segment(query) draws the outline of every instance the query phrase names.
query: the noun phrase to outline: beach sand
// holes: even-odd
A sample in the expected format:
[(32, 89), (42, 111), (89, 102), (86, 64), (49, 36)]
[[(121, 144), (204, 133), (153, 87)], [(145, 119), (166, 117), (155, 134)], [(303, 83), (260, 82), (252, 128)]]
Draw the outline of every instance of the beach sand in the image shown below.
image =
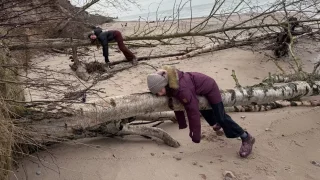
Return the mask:
[[(19, 168), (15, 170), (17, 178), (23, 180), (135, 180), (141, 179), (156, 180), (222, 180), (224, 171), (232, 171), (238, 180), (316, 180), (320, 178), (320, 167), (313, 165), (311, 161), (320, 161), (320, 107), (291, 107), (264, 112), (230, 113), (233, 119), (254, 136), (256, 140), (252, 155), (245, 159), (240, 158), (237, 153), (242, 141), (235, 139), (228, 139), (223, 136), (216, 136), (210, 126), (202, 119), (202, 130), (203, 138), (200, 144), (193, 143), (189, 137), (188, 129), (179, 130), (177, 124), (165, 123), (159, 126), (180, 142), (181, 147), (173, 148), (166, 146), (162, 141), (155, 139), (151, 140), (136, 136), (127, 136), (123, 138), (95, 138), (67, 142), (52, 146), (48, 152), (41, 152), (25, 159), (19, 163)], [(231, 70), (235, 71), (241, 85), (251, 85), (259, 83), (270, 73), (275, 73), (279, 72), (275, 64), (263, 54), (269, 51), (253, 52), (247, 47), (240, 47), (203, 54), (186, 60), (167, 61), (167, 58), (145, 61), (156, 68), (166, 64), (171, 64), (184, 71), (195, 71), (204, 73), (214, 78), (221, 89), (232, 88), (236, 85), (231, 76)], [(87, 102), (94, 102), (104, 97), (144, 92), (148, 91), (146, 83), (146, 75), (154, 71), (149, 65), (139, 64), (139, 65), (117, 74), (109, 80), (100, 82), (93, 88), (102, 90), (97, 94), (88, 94)], [(300, 39), (296, 49), (305, 69), (309, 71), (313, 68), (313, 63), (319, 61), (320, 44), (304, 39)], [(69, 67), (68, 55), (55, 54), (51, 55), (39, 56), (33, 60), (37, 67), (46, 67), (51, 70), (73, 74)], [(172, 46), (167, 45), (147, 48), (134, 48), (133, 51), (139, 56), (148, 55), (151, 51), (157, 54), (172, 52), (185, 49), (186, 45)], [(46, 99), (63, 97), (61, 93), (49, 92), (45, 93), (30, 89), (27, 94), (32, 95), (32, 99)], [(103, 62), (102, 50), (95, 47), (91, 47), (90, 57), (81, 57), (85, 61), (94, 61), (94, 56), (97, 61)], [(125, 34), (131, 34), (133, 30), (131, 25), (122, 28), (123, 21), (103, 26), (103, 28), (118, 29)], [(85, 87), (73, 75), (60, 75), (52, 73), (58, 78), (69, 81), (73, 84), (79, 84), (79, 89)], [(110, 61), (125, 59), (115, 48), (110, 48)], [(290, 70), (287, 58), (278, 62), (286, 71)], [(39, 74), (30, 72), (29, 77), (40, 78)], [(201, 37), (197, 40), (201, 42)], [(13, 175), (12, 179), (16, 179)]]

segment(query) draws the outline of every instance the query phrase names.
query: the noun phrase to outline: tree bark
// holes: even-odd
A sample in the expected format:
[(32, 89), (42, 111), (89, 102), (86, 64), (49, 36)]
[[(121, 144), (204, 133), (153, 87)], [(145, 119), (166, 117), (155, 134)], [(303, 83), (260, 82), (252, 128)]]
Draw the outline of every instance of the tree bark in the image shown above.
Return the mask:
[[(161, 40), (166, 39), (183, 37), (190, 36), (204, 36), (209, 34), (213, 34), (217, 33), (230, 31), (235, 30), (246, 30), (259, 28), (270, 27), (278, 27), (282, 25), (277, 23), (278, 24), (266, 24), (262, 25), (246, 26), (242, 26), (236, 25), (228, 27), (223, 27), (218, 29), (196, 32), (186, 32), (178, 33), (166, 34), (162, 34), (150, 36), (131, 36), (125, 37), (124, 41), (150, 40)], [(85, 40), (78, 40), (74, 42), (67, 41), (63, 40), (61, 40), (65, 42), (58, 41), (54, 41), (44, 42), (49, 40), (44, 39), (43, 40), (30, 42), (26, 44), (20, 43), (11, 44), (9, 47), (10, 50), (32, 49), (56, 48), (69, 48), (77, 46), (88, 46), (92, 44), (89, 41)], [(296, 21), (300, 23), (307, 22), (316, 22), (320, 21), (320, 19), (307, 19), (309, 20), (306, 20)]]
[[(74, 117), (66, 117), (66, 118), (51, 120), (53, 119), (45, 119), (41, 121), (30, 121), (17, 120), (14, 122), (18, 127), (22, 127), (23, 133), (28, 139), (32, 139), (32, 144), (43, 144), (48, 145), (70, 140), (74, 140), (87, 137), (110, 136), (138, 135), (150, 137), (155, 137), (160, 139), (169, 146), (174, 147), (178, 147), (180, 146), (179, 142), (174, 139), (167, 133), (163, 130), (159, 128), (154, 127), (129, 125), (126, 119), (122, 120), (118, 120), (100, 124), (95, 126), (84, 128), (76, 123), (72, 126), (67, 124), (66, 121), (75, 120)], [(17, 143), (28, 143), (23, 139)]]
[(122, 127), (122, 128), (117, 135), (136, 135), (149, 136), (156, 137), (164, 141), (165, 144), (172, 147), (178, 147), (180, 146), (179, 142), (174, 139), (167, 133), (163, 130), (159, 128), (154, 127), (140, 126), (134, 126), (126, 124)]
[(180, 56), (169, 58), (169, 60), (180, 60), (189, 58), (204, 53), (220, 50), (229, 48), (242, 46), (252, 44), (252, 43), (264, 40), (267, 38), (271, 38), (273, 36), (269, 34), (265, 34), (255, 37), (250, 37), (242, 38), (238, 40), (234, 40), (228, 41), (224, 43), (220, 44), (214, 43), (216, 44), (211, 44), (203, 47), (203, 48), (195, 50)]
[[(148, 93), (141, 93), (139, 94), (133, 94), (124, 96), (108, 97), (99, 102), (92, 104), (74, 104), (72, 108), (81, 109), (78, 113), (81, 118), (76, 122), (72, 121), (66, 123), (78, 124), (85, 128), (109, 121), (131, 117), (142, 114), (155, 112), (170, 111), (172, 110), (168, 107), (168, 99), (165, 97), (158, 97)], [(291, 99), (299, 97), (320, 95), (320, 81), (310, 82), (298, 81), (282, 85), (267, 87), (254, 86), (235, 89), (222, 90), (221, 93), (223, 101), (226, 107), (242, 105), (250, 105), (251, 103), (262, 104), (279, 100)], [(204, 97), (198, 97), (199, 101), (199, 109), (209, 109), (210, 107), (207, 101)], [(173, 101), (173, 105), (174, 110), (184, 110), (184, 108), (175, 98)], [(85, 121), (83, 117), (87, 117)]]
[(309, 107), (316, 106), (320, 106), (320, 101), (315, 100), (311, 101), (295, 101), (279, 100), (281, 101), (277, 101), (264, 104), (247, 105), (239, 106), (227, 107), (225, 108), (227, 112), (254, 112), (267, 111), (280, 108), (296, 106), (311, 106)]
[(277, 75), (273, 75), (269, 77), (266, 77), (263, 81), (263, 82), (268, 83), (286, 83), (296, 81), (301, 81), (316, 80), (320, 80), (320, 74), (302, 73), (294, 73), (296, 74), (292, 74), (284, 75), (283, 74)]
[[(153, 59), (158, 58), (162, 58), (176, 56), (180, 56), (186, 54), (185, 52), (181, 52), (177, 53), (167, 54), (160, 55), (146, 56), (138, 57), (137, 60), (140, 61)], [(120, 61), (114, 61), (109, 63), (112, 65), (120, 64), (126, 62), (131, 62), (131, 60), (122, 60)]]
[(38, 49), (55, 48), (59, 48), (57, 49), (64, 48), (69, 48), (83, 46), (87, 46), (91, 45), (91, 44), (89, 40), (75, 40), (70, 41), (70, 39), (44, 39), (40, 41), (31, 41), (28, 43), (20, 43), (20, 42), (9, 45), (9, 49), (11, 50), (15, 50), (34, 49)]
[(163, 112), (158, 112), (146, 114), (143, 114), (135, 116), (135, 119), (138, 120), (142, 120), (155, 121), (166, 120), (170, 120), (174, 122), (176, 122), (177, 121), (175, 115), (173, 111), (167, 111)]

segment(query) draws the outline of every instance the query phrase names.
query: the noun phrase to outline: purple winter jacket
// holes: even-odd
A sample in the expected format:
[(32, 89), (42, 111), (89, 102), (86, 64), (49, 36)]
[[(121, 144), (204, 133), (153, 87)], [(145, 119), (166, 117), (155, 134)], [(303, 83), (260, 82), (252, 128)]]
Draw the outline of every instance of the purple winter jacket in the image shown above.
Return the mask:
[[(189, 135), (194, 143), (199, 143), (201, 139), (201, 126), (200, 119), (199, 102), (196, 96), (205, 96), (210, 104), (214, 104), (221, 103), (222, 99), (219, 88), (214, 79), (208, 76), (201, 73), (195, 72), (185, 72), (174, 69), (175, 73), (172, 73), (172, 69), (168, 71), (169, 86), (169, 90), (168, 94), (181, 102), (184, 106), (188, 117), (190, 133)], [(174, 111), (179, 125), (179, 129), (183, 129), (187, 127), (185, 116), (183, 111)], [(176, 83), (179, 85), (172, 88), (170, 86), (174, 80), (171, 79), (176, 79)]]

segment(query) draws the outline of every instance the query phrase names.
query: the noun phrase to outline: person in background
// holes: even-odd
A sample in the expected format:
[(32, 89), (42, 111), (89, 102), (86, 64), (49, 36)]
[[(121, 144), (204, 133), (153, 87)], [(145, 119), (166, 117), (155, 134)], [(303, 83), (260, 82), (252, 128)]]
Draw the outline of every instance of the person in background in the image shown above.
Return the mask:
[[(196, 72), (184, 72), (170, 66), (166, 66), (156, 72), (148, 75), (147, 78), (147, 84), (151, 93), (161, 96), (168, 96), (170, 103), (170, 98), (175, 98), (183, 104), (188, 118), (189, 126), (189, 135), (194, 143), (200, 143), (201, 137), (201, 132), (200, 113), (211, 127), (212, 125), (214, 131), (218, 131), (222, 128), (226, 137), (229, 138), (236, 138), (240, 137), (242, 140), (242, 144), (239, 153), (240, 157), (247, 157), (252, 151), (253, 146), (256, 139), (241, 127), (225, 112), (219, 88), (214, 79), (206, 75)], [(174, 111), (179, 125), (179, 129), (183, 129), (187, 128), (186, 120), (183, 111)], [(208, 101), (212, 109), (206, 110), (199, 110), (199, 102), (196, 96), (204, 96)], [(169, 102), (169, 107), (172, 106)]]
[(133, 66), (134, 65), (137, 65), (137, 59), (135, 55), (125, 46), (121, 32), (117, 30), (102, 31), (102, 29), (100, 28), (95, 28), (93, 31), (93, 33), (91, 33), (87, 36), (90, 38), (92, 44), (94, 44), (101, 45), (103, 50), (103, 56), (105, 57), (105, 61), (108, 67), (111, 68), (113, 67), (111, 66), (110, 65), (108, 47), (108, 43), (113, 41), (117, 42), (119, 48), (122, 52), (126, 58), (127, 60), (132, 61)]

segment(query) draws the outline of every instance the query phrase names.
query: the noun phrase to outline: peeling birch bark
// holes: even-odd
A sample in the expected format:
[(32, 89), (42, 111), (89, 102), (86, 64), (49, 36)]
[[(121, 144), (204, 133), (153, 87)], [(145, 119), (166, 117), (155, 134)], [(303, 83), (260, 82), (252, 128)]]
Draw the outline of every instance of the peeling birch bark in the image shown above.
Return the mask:
[(311, 101), (291, 101), (281, 100), (273, 102), (265, 104), (258, 105), (260, 104), (253, 105), (239, 106), (227, 107), (225, 108), (227, 112), (254, 112), (267, 111), (280, 108), (298, 106), (305, 106), (309, 107), (320, 106), (320, 101), (315, 101), (317, 100)]
[(135, 118), (137, 120), (142, 120), (155, 121), (166, 120), (170, 120), (174, 122), (177, 122), (175, 115), (173, 111), (168, 111), (164, 112), (158, 112), (146, 114), (137, 115)]
[(314, 80), (320, 80), (320, 74), (301, 73), (300, 73), (296, 73), (298, 74), (280, 75), (272, 75), (271, 77), (267, 77), (262, 81), (266, 83), (268, 82), (277, 83), (286, 83), (294, 81), (306, 81), (311, 79)]
[[(76, 122), (84, 127), (87, 127), (114, 120), (126, 118), (149, 113), (167, 111), (172, 111), (168, 106), (168, 97), (159, 97), (155, 96), (150, 93), (141, 93), (139, 94), (134, 94), (123, 96), (109, 97), (99, 102), (92, 104), (74, 104), (72, 108), (79, 109), (83, 109), (77, 113), (83, 117), (88, 117), (88, 120), (84, 121), (80, 119)], [(250, 105), (251, 103), (262, 104), (282, 100), (297, 98), (305, 96), (312, 96), (319, 95), (320, 91), (320, 81), (317, 81), (310, 83), (303, 81), (298, 81), (291, 83), (269, 87), (264, 87), (256, 86), (233, 89), (222, 90), (221, 93), (223, 101), (226, 107), (242, 105)], [(203, 97), (198, 97), (199, 101), (199, 109), (210, 109), (207, 100)], [(173, 106), (174, 110), (184, 110), (184, 107), (175, 99), (173, 99)]]

